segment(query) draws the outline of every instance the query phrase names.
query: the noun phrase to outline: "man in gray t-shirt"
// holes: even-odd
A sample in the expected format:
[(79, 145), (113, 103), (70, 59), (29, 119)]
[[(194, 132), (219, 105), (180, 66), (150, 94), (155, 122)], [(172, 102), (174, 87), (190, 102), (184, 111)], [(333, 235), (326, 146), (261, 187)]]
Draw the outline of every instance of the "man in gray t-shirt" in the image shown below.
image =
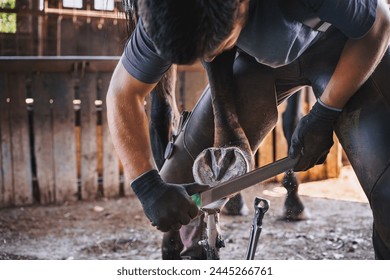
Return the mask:
[[(113, 75), (107, 97), (108, 117), (113, 141), (123, 164), (126, 176), (131, 179), (133, 190), (142, 203), (145, 213), (155, 227), (163, 231), (178, 230), (184, 225), (180, 232), (184, 242), (183, 257), (202, 258), (202, 249), (197, 247), (196, 240), (188, 241), (189, 233), (194, 231), (197, 209), (188, 194), (203, 190), (204, 186), (195, 184), (183, 185), (184, 181), (192, 178), (191, 169), (194, 158), (213, 141), (214, 127), (210, 121), (213, 113), (211, 96), (222, 96), (221, 92), (234, 98), (237, 114), (248, 141), (249, 150), (255, 151), (266, 133), (274, 126), (277, 116), (277, 105), (304, 86), (311, 86), (318, 99), (311, 112), (300, 121), (293, 135), (289, 152), (290, 157), (299, 159), (294, 171), (306, 170), (317, 164), (323, 163), (333, 143), (332, 136), (335, 131), (348, 157), (371, 204), (374, 218), (373, 242), (377, 259), (390, 259), (390, 172), (389, 168), (390, 148), (390, 128), (386, 122), (390, 117), (390, 81), (387, 77), (390, 72), (390, 54), (388, 49), (390, 34), (390, 17), (387, 5), (383, 0), (216, 0), (211, 1), (189, 0), (139, 0), (138, 5), (141, 18)], [(151, 91), (171, 64), (187, 64), (201, 58), (210, 76), (218, 82), (209, 86), (197, 104), (184, 130), (175, 142), (176, 149), (159, 174), (155, 168), (150, 147), (147, 121), (143, 108), (144, 97)], [(213, 145), (228, 145), (225, 139)]]

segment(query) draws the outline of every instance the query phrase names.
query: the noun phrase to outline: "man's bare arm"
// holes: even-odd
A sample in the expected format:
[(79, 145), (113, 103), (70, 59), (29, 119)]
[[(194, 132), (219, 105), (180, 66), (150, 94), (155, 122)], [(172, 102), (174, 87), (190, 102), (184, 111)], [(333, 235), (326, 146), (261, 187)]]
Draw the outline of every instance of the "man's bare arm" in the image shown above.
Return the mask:
[(361, 38), (357, 39), (349, 39), (346, 43), (335, 71), (324, 92), (321, 97), (321, 101), (327, 105), (339, 109), (343, 108), (352, 95), (359, 89), (372, 73), (380, 61), (388, 47), (390, 36), (390, 16), (388, 4), (381, 0), (378, 1), (376, 19), (370, 31)]
[(133, 180), (140, 175), (152, 169), (156, 168), (154, 162), (150, 144), (147, 116), (144, 109), (144, 98), (153, 89), (156, 84), (147, 84), (139, 81), (133, 77), (126, 71), (121, 62), (119, 62), (113, 74), (108, 91), (106, 99), (108, 120), (109, 127), (115, 148), (123, 165), (126, 177)]
[(153, 157), (149, 138), (148, 121), (144, 108), (144, 98), (153, 88), (157, 84), (147, 84), (139, 81), (130, 75), (119, 62), (113, 74), (106, 99), (107, 101), (108, 123), (115, 148), (124, 167), (125, 175), (132, 181), (131, 186), (134, 192), (142, 204), (145, 214), (156, 228), (162, 231), (177, 230), (183, 225), (188, 224), (198, 213), (198, 209), (195, 203), (191, 199), (190, 195), (195, 193), (203, 191), (209, 187), (199, 185), (195, 183), (182, 185), (168, 184), (162, 180), (156, 168)]
[(325, 160), (328, 153), (333, 144), (333, 127), (346, 103), (364, 83), (373, 72), (382, 58), (389, 45), (390, 31), (390, 18), (387, 4), (384, 1), (380, 0), (378, 2), (376, 19), (371, 29), (362, 38), (356, 39), (348, 39), (345, 45), (338, 63), (334, 72), (330, 80), (319, 101), (315, 103), (308, 115), (304, 116), (300, 121), (297, 126), (292, 137), (289, 153), (290, 157), (295, 158), (300, 156), (298, 162), (294, 168), (294, 171), (302, 171), (310, 168), (317, 164), (322, 164)]

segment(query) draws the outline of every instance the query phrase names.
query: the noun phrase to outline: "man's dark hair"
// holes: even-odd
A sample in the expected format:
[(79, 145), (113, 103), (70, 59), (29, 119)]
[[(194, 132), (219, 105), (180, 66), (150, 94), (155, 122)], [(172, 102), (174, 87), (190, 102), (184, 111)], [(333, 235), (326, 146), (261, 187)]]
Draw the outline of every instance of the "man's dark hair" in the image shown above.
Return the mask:
[(173, 63), (180, 64), (188, 64), (193, 62), (197, 59), (213, 51), (231, 32), (237, 15), (237, 11), (239, 0), (138, 0), (138, 12), (144, 24), (144, 28), (154, 43), (160, 55), (164, 58)]

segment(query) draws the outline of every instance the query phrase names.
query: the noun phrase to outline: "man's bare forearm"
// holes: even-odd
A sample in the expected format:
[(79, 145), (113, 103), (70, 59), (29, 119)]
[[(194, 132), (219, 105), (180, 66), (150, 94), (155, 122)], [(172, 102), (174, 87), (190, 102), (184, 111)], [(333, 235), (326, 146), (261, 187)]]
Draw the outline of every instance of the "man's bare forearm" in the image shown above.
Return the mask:
[(145, 84), (130, 76), (119, 62), (114, 72), (106, 98), (107, 108), (108, 123), (112, 139), (117, 153), (123, 165), (126, 177), (133, 180), (140, 175), (156, 167), (155, 166), (150, 146), (148, 126), (148, 120), (144, 108), (144, 97), (150, 92), (154, 85), (150, 84)]

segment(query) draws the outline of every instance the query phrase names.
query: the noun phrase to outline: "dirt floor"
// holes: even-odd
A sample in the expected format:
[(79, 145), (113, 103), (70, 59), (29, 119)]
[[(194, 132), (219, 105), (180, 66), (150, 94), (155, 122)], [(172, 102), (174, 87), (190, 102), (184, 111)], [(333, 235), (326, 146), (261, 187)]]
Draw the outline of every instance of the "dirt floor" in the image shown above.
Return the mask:
[[(247, 189), (243, 193), (250, 210), (249, 216), (237, 217), (221, 215), (221, 226), (226, 245), (221, 251), (221, 259), (244, 259), (248, 243), (249, 231), (253, 216), (253, 202), (255, 196), (261, 196), (271, 201), (270, 209), (263, 220), (263, 229), (257, 250), (256, 259), (284, 260), (289, 259), (374, 259), (371, 241), (372, 215), (368, 204), (350, 167), (344, 167), (340, 178), (301, 184), (300, 191), (304, 203), (311, 215), (309, 220), (297, 222), (288, 222), (280, 220), (285, 191), (279, 184), (272, 183), (262, 184)], [(160, 249), (161, 233), (150, 226), (143, 214), (140, 203), (132, 196), (120, 199), (67, 204), (59, 206), (35, 206), (0, 210), (0, 259), (161, 259)]]

